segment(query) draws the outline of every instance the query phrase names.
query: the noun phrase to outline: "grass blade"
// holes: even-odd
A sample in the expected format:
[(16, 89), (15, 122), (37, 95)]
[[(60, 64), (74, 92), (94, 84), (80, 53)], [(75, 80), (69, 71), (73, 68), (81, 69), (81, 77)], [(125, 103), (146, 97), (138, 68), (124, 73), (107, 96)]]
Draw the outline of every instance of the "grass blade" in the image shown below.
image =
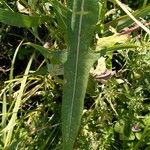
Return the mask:
[(144, 30), (150, 35), (150, 30), (145, 26), (131, 14), (129, 11), (120, 1), (116, 0), (115, 0), (116, 2), (128, 16), (139, 26)]
[[(7, 115), (7, 106), (6, 97), (6, 93), (4, 92), (3, 96), (3, 100), (2, 113), (2, 120), (1, 125), (2, 123), (2, 128), (5, 128), (6, 127)], [(6, 137), (6, 133), (4, 133), (3, 136), (3, 141), (5, 141)]]
[(13, 78), (13, 73), (15, 61), (19, 50), (24, 40), (22, 40), (17, 47), (12, 60), (10, 72), (9, 76), (9, 80), (12, 80)]
[(33, 58), (34, 58), (34, 54), (33, 54), (29, 61), (29, 62), (27, 66), (23, 77), (21, 83), (20, 90), (15, 102), (15, 106), (14, 106), (12, 115), (10, 120), (9, 121), (8, 126), (7, 124), (6, 128), (5, 128), (0, 132), (5, 132), (3, 133), (7, 132), (5, 143), (4, 147), (7, 147), (10, 143), (12, 136), (13, 131), (17, 117), (17, 113), (19, 109), (21, 102), (21, 101), (24, 91), (28, 75), (32, 62)]
[[(130, 25), (134, 22), (128, 15), (123, 15), (125, 16), (122, 16), (116, 19), (105, 24), (105, 32), (106, 30), (105, 35), (109, 34), (108, 33), (109, 27), (111, 26), (115, 28), (116, 26), (118, 31), (124, 28), (129, 26)], [(138, 19), (141, 17), (144, 17), (148, 15), (149, 14), (150, 6), (149, 4), (147, 7), (140, 9), (139, 9), (132, 13), (132, 15)]]

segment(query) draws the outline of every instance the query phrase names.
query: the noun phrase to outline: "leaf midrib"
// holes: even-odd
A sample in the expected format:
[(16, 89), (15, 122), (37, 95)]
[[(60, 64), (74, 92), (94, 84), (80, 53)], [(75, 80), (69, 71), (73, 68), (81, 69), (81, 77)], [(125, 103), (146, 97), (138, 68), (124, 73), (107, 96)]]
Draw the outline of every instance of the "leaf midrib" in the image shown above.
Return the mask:
[[(82, 23), (83, 14), (81, 13), (80, 16), (79, 20), (78, 35), (77, 43), (76, 54), (75, 70), (74, 82), (73, 86), (74, 84), (73, 88), (73, 92), (71, 102), (71, 113), (69, 117), (69, 134), (67, 135), (70, 135), (71, 127), (71, 121), (73, 110), (73, 106), (75, 97), (76, 89), (77, 80), (78, 68), (79, 54), (80, 48), (80, 44), (81, 36), (80, 38), (81, 33)], [(82, 12), (84, 11), (84, 0), (82, 0), (81, 5), (81, 12)], [(75, 6), (74, 5), (76, 5), (75, 1), (77, 0), (74, 0), (73, 4), (73, 7), (73, 8), (77, 7)]]

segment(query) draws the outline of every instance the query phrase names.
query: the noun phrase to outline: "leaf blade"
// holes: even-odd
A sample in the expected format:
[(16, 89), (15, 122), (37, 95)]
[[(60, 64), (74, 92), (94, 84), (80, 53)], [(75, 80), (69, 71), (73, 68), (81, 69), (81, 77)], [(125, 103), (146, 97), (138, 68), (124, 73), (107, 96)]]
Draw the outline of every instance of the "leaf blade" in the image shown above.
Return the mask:
[(67, 50), (55, 50), (53, 51), (43, 47), (44, 46), (40, 46), (40, 45), (28, 42), (29, 43), (25, 43), (26, 45), (30, 45), (32, 47), (36, 50), (40, 52), (44, 57), (50, 60), (52, 64), (64, 64), (66, 62), (67, 58)]
[(3, 24), (13, 25), (11, 26), (25, 27), (27, 28), (39, 26), (42, 22), (43, 20), (44, 22), (44, 18), (42, 18), (38, 16), (31, 16), (25, 15), (18, 13), (17, 13), (3, 9), (0, 8), (0, 22), (5, 23)]
[(96, 54), (95, 56), (89, 49), (94, 29), (96, 25), (98, 18), (98, 1), (96, 0), (83, 0), (79, 1), (73, 0), (75, 1), (71, 1), (68, 5), (72, 11), (68, 12), (68, 57), (67, 61), (64, 66), (64, 75), (66, 83), (65, 82), (63, 94), (62, 111), (62, 123), (63, 145), (63, 149), (66, 150), (71, 150), (73, 147), (78, 131), (80, 124), (81, 117), (83, 108), (83, 104), (89, 75), (89, 71), (95, 59)]

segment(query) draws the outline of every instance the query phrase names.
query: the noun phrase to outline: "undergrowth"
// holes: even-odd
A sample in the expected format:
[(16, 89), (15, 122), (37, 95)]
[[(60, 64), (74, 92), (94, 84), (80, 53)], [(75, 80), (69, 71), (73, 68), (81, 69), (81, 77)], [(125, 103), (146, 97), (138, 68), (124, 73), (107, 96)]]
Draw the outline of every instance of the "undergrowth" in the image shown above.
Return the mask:
[[(0, 92), (0, 122), (0, 149), (11, 150), (23, 150), (25, 149), (30, 150), (61, 149), (62, 144), (61, 121), (61, 109), (64, 80), (64, 76), (60, 73), (64, 67), (48, 65), (52, 63), (40, 52), (36, 50), (25, 42), (30, 42), (41, 45), (48, 44), (49, 50), (62, 50), (67, 47), (66, 38), (66, 29), (65, 24), (61, 23), (65, 20), (66, 10), (66, 0), (59, 3), (49, 0), (40, 2), (36, 1), (27, 1), (21, 0), (18, 7), (14, 1), (0, 1), (0, 8), (8, 9), (13, 11), (35, 16), (38, 15), (42, 17), (46, 14), (49, 19), (48, 21), (37, 27), (28, 28), (16, 27), (0, 23), (1, 30), (0, 35), (1, 48), (0, 53), (0, 73), (1, 71)], [(79, 150), (139, 150), (141, 149), (150, 150), (150, 91), (150, 75), (149, 71), (150, 65), (150, 46), (149, 35), (140, 29), (137, 29), (130, 34), (130, 42), (138, 45), (136, 48), (117, 50), (105, 53), (106, 67), (116, 71), (114, 75), (104, 82), (95, 80), (89, 78), (90, 88), (87, 89), (79, 133), (75, 143), (74, 149)], [(106, 18), (102, 21), (102, 25), (97, 27), (96, 31), (100, 38), (110, 33), (107, 27), (107, 23), (125, 14), (111, 1), (105, 4), (104, 17)], [(137, 7), (140, 11), (141, 7), (146, 7), (147, 1), (142, 0), (136, 3), (130, 0), (127, 4), (134, 11)], [(142, 19), (149, 22), (149, 15), (142, 17)], [(21, 10), (20, 4), (24, 6), (24, 10)], [(117, 30), (117, 28), (112, 28), (112, 30)], [(3, 62), (8, 60), (8, 64)], [(55, 72), (57, 75), (50, 74)]]

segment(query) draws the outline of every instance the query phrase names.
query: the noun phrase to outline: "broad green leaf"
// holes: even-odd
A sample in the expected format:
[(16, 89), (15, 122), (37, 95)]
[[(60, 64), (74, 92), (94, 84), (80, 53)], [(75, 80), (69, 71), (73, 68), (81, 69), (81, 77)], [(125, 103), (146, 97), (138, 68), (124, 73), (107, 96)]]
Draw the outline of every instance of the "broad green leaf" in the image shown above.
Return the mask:
[(5, 23), (3, 24), (13, 25), (11, 26), (25, 27), (27, 28), (39, 26), (45, 19), (43, 16), (43, 18), (36, 16), (32, 16), (24, 15), (20, 13), (16, 13), (9, 10), (1, 9), (0, 7), (0, 22)]
[(124, 130), (124, 123), (121, 119), (121, 122), (117, 122), (114, 127), (114, 131), (118, 133), (123, 134)]
[(100, 50), (108, 48), (113, 46), (118, 43), (123, 43), (127, 42), (129, 38), (128, 35), (124, 35), (114, 34), (114, 35), (106, 37), (100, 38), (97, 40), (96, 49), (96, 51), (94, 52), (100, 51)]
[(72, 150), (78, 131), (82, 114), (83, 108), (84, 99), (88, 81), (89, 73), (91, 67), (94, 62), (94, 57), (97, 56), (92, 53), (89, 48), (93, 35), (94, 29), (96, 25), (98, 18), (98, 0), (71, 0), (68, 2), (68, 6), (71, 11), (68, 11), (68, 19), (67, 17), (68, 25), (68, 56), (67, 61), (64, 66), (64, 82), (65, 82), (63, 94), (62, 111), (62, 126), (63, 146), (63, 150)]
[(95, 52), (98, 53), (100, 52), (102, 56), (103, 55), (108, 51), (121, 50), (123, 49), (136, 48), (139, 46), (136, 44), (128, 43), (130, 42), (129, 40), (129, 36), (127, 34), (121, 35), (117, 33), (118, 34), (115, 34), (111, 36), (101, 38), (100, 37), (97, 41)]
[(42, 46), (28, 42), (28, 43), (25, 44), (32, 46), (34, 49), (35, 47), (35, 50), (39, 51), (45, 58), (50, 60), (52, 64), (64, 64), (66, 62), (67, 58), (67, 50), (53, 50), (53, 51), (43, 47), (44, 46)]

